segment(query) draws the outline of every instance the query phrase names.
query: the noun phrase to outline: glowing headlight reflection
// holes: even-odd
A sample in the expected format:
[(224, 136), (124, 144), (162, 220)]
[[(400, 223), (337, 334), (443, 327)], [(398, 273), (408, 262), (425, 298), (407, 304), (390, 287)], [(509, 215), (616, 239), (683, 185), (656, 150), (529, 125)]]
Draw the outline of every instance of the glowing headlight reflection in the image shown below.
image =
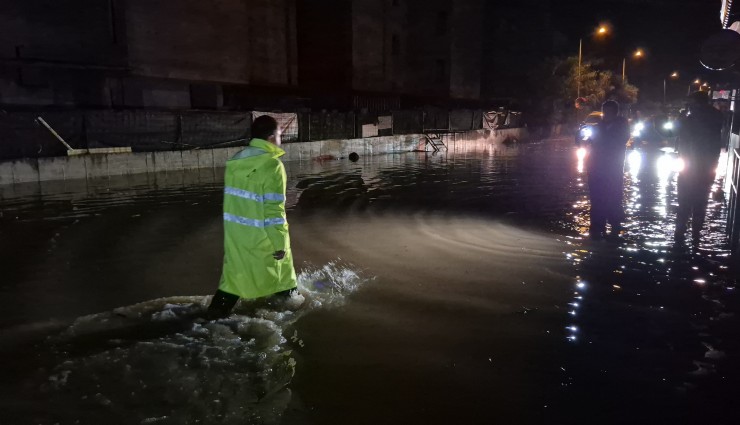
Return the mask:
[(685, 167), (685, 163), (683, 159), (681, 158), (675, 158), (673, 162), (673, 171), (675, 172), (679, 172), (683, 171)]
[(632, 174), (637, 174), (640, 170), (641, 165), (642, 161), (642, 156), (640, 152), (634, 150), (629, 153), (627, 158), (629, 169)]
[(578, 160), (583, 160), (585, 157), (587, 153), (587, 149), (582, 147), (577, 149), (576, 154)]

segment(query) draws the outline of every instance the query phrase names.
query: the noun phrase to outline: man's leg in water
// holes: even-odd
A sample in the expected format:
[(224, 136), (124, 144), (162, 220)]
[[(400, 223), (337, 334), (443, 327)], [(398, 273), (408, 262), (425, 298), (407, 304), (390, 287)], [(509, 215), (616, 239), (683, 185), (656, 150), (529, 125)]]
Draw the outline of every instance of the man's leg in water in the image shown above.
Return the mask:
[(228, 315), (239, 300), (239, 296), (219, 290), (217, 290), (212, 299), (211, 303), (208, 308), (207, 313), (207, 318), (221, 318)]

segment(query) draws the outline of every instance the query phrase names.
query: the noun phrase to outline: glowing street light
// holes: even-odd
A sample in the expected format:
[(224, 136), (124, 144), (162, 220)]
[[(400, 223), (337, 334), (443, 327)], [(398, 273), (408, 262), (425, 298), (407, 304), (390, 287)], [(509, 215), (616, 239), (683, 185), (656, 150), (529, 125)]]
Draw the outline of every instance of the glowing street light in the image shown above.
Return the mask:
[[(582, 53), (582, 42), (583, 38), (579, 38), (579, 50), (577, 76), (577, 98), (580, 98), (580, 89), (581, 75)], [(595, 32), (597, 36), (601, 35), (605, 35), (609, 33), (609, 28), (605, 25), (601, 25)]]
[[(633, 53), (633, 57), (637, 59), (644, 57), (645, 55), (644, 51), (642, 49), (638, 49)], [(622, 77), (623, 84), (626, 80), (626, 58), (627, 57), (623, 58)]]
[[(667, 80), (665, 77), (663, 80), (663, 102), (664, 106), (666, 102), (666, 92)], [(679, 72), (675, 71), (668, 76), (673, 79), (677, 79), (679, 76)]]
[(699, 90), (701, 89), (701, 84), (702, 84), (701, 80), (697, 78), (698, 79), (695, 79), (691, 85), (690, 83), (688, 87), (688, 91), (687, 95), (690, 95), (692, 90), (692, 85), (695, 84), (697, 85)]

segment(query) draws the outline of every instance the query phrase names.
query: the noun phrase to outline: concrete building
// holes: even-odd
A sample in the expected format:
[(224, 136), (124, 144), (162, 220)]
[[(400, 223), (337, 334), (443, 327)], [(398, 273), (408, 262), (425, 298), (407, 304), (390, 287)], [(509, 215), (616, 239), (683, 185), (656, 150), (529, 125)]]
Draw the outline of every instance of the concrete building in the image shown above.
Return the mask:
[(385, 100), (380, 109), (398, 107), (402, 96), (439, 99), (478, 99), (480, 95), (484, 0), (217, 0), (206, 2), (195, 0), (23, 0), (0, 0), (0, 105), (7, 107), (63, 106), (72, 107), (194, 109), (246, 108), (263, 106), (293, 107), (301, 101), (285, 102), (285, 98), (308, 100), (301, 104), (323, 106), (321, 99), (334, 98), (330, 104), (338, 108), (362, 107), (378, 98)]
[(482, 93), (484, 98), (514, 98), (521, 95), (529, 83), (529, 70), (540, 65), (544, 59), (552, 56), (555, 40), (550, 8), (550, 0), (521, 0), (517, 2), (487, 1), (484, 13), (486, 21), (483, 50), (485, 59), (483, 65), (484, 75)]
[(297, 85), (297, 62), (294, 0), (221, 0), (210, 2), (191, 0), (64, 0), (51, 2), (42, 0), (0, 0), (0, 104), (113, 107), (196, 108), (220, 108), (223, 104), (223, 89), (229, 85), (291, 86)]

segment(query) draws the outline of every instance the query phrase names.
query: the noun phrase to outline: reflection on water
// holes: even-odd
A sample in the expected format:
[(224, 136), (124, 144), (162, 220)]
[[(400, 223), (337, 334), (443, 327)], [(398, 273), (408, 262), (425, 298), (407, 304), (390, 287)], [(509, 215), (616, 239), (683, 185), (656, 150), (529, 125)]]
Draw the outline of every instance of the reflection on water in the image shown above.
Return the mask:
[[(23, 383), (26, 390), (7, 399), (17, 402), (18, 423), (42, 423), (49, 418), (28, 413), (47, 401), (38, 392), (70, 390), (55, 406), (64, 418), (80, 417), (87, 424), (113, 412), (139, 408), (148, 423), (196, 423), (196, 419), (242, 420), (248, 423), (590, 423), (732, 423), (737, 412), (731, 399), (738, 377), (737, 296), (723, 229), (726, 216), (718, 179), (701, 245), (695, 250), (672, 244), (676, 202), (675, 172), (657, 172), (646, 159), (625, 177), (626, 235), (620, 244), (585, 239), (589, 207), (585, 177), (571, 141), (546, 141), (505, 147), (474, 145), (447, 155), (408, 154), (363, 158), (359, 162), (339, 161), (287, 163), (289, 220), (296, 264), (306, 282), (302, 291), (310, 301), (299, 314), (246, 307), (224, 324), (190, 323), (185, 329), (161, 327), (148, 317), (173, 318), (202, 304), (217, 282), (222, 254), (220, 213), (222, 182), (220, 172), (174, 173), (80, 184), (66, 183), (1, 189), (0, 254), (7, 261), (1, 290), (7, 302), (1, 324), (5, 331), (3, 359), (13, 363), (33, 334), (68, 335), (71, 330), (94, 328), (93, 346), (71, 339), (44, 370), (28, 358), (10, 381)], [(132, 335), (108, 337), (122, 321), (130, 330), (131, 314), (148, 319)], [(312, 290), (340, 296), (344, 304), (328, 310)], [(355, 267), (319, 269), (308, 264), (331, 264), (338, 257)], [(111, 387), (113, 380), (126, 382), (120, 393)], [(374, 278), (366, 285), (340, 283), (363, 281), (359, 275)], [(22, 370), (39, 371), (29, 380)], [(136, 390), (141, 381), (154, 388)], [(203, 371), (193, 365), (214, 364)], [(93, 416), (76, 414), (93, 408)], [(232, 367), (249, 372), (230, 374)], [(1, 386), (4, 396), (14, 390)]]

